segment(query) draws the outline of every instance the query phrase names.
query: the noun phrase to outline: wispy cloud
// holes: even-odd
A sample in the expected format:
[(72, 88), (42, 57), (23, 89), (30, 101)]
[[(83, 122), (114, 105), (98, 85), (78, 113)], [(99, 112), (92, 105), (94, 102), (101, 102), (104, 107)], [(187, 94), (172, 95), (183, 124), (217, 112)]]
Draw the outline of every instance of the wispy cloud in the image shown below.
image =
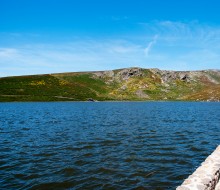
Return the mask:
[(10, 67), (12, 72), (7, 75), (16, 75), (13, 71), (17, 68), (23, 68), (22, 73), (20, 69), (17, 70), (17, 75), (25, 74), (47, 73), (58, 72), (64, 72), (94, 70), (100, 70), (113, 69), (121, 67), (134, 66), (138, 66), (142, 61), (142, 47), (138, 45), (126, 41), (116, 40), (108, 40), (104, 41), (83, 41), (67, 43), (49, 44), (30, 44), (16, 47), (12, 48), (0, 48), (0, 64), (1, 70), (7, 69)]
[[(220, 26), (213, 26), (202, 24), (197, 21), (185, 22), (159, 21), (154, 21), (150, 23), (139, 23), (145, 29), (146, 35), (158, 34), (161, 37), (157, 39), (157, 46), (154, 47), (154, 51), (146, 58), (148, 63), (157, 67), (165, 69), (182, 70), (194, 70), (215, 68), (220, 69)], [(151, 47), (151, 43), (149, 43), (148, 47)]]
[[(149, 23), (140, 23), (138, 24), (142, 25), (145, 30), (147, 34), (159, 34), (160, 38), (161, 39), (165, 40), (168, 42), (173, 43), (177, 45), (181, 44), (185, 44), (183, 42), (186, 44), (193, 46), (194, 45), (202, 45), (208, 42), (212, 42), (212, 43), (216, 42), (220, 40), (220, 26), (213, 26), (202, 24), (195, 20), (195, 21), (188, 22), (158, 21), (153, 21)], [(192, 43), (192, 42), (196, 42), (197, 43)]]
[(13, 48), (0, 48), (0, 57), (3, 58), (8, 58), (13, 57), (17, 55), (17, 50)]
[(149, 23), (142, 23), (142, 33), (134, 33), (130, 36), (105, 39), (98, 39), (91, 38), (87, 39), (77, 38), (68, 42), (47, 42), (41, 43), (34, 41), (8, 45), (0, 45), (0, 76), (13, 75), (17, 75), (60, 72), (82, 71), (95, 70), (104, 70), (127, 67), (136, 66), (147, 68), (154, 68), (178, 70), (195, 70), (213, 68), (220, 69), (220, 27), (216, 26), (207, 26), (196, 21), (188, 22), (156, 21)]
[(148, 56), (150, 51), (152, 47), (156, 42), (158, 37), (158, 35), (155, 35), (152, 41), (148, 43), (147, 47), (144, 49), (145, 56)]

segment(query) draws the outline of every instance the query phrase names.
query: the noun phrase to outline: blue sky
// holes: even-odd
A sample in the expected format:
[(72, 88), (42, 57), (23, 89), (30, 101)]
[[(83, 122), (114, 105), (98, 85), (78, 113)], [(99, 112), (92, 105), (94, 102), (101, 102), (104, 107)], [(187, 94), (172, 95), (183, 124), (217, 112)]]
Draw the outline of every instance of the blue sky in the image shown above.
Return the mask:
[(0, 77), (6, 76), (79, 71), (100, 70), (105, 70), (129, 67), (134, 66), (148, 68), (156, 68), (170, 70), (190, 70), (213, 69), (220, 69), (220, 3), (216, 0), (181, 0), (183, 1), (175, 0), (0, 0)]

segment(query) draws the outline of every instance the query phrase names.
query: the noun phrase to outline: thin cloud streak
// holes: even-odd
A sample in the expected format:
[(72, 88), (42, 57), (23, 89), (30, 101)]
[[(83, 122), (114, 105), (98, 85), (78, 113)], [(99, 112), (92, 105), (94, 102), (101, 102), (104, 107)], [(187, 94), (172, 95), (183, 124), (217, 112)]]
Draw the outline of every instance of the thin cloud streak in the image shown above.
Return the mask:
[(150, 42), (149, 43), (145, 49), (144, 50), (145, 55), (146, 57), (149, 56), (149, 53), (152, 47), (157, 41), (158, 35), (155, 35), (152, 41)]
[(154, 21), (156, 22), (142, 24), (145, 29), (141, 35), (134, 34), (129, 37), (117, 39), (104, 39), (100, 40), (94, 39), (87, 40), (79, 39), (64, 43), (32, 43), (25, 43), (22, 45), (4, 46), (0, 47), (0, 65), (1, 71), (0, 76), (35, 74), (62, 72), (87, 71), (92, 70), (107, 70), (135, 66), (147, 68), (156, 68), (170, 70), (190, 70), (213, 69), (220, 69), (220, 28), (207, 26), (194, 21), (188, 23), (167, 21)]

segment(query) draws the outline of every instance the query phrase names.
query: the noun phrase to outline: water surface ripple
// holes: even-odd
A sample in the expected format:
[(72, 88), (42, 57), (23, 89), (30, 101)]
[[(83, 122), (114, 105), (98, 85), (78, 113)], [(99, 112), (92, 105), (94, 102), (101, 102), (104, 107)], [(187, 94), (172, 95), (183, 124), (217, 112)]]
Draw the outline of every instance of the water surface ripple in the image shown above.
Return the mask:
[(174, 189), (190, 174), (196, 169), (199, 165), (220, 143), (220, 103), (167, 102), (87, 102), (59, 102), (55, 103), (0, 103), (0, 189), (125, 189)]

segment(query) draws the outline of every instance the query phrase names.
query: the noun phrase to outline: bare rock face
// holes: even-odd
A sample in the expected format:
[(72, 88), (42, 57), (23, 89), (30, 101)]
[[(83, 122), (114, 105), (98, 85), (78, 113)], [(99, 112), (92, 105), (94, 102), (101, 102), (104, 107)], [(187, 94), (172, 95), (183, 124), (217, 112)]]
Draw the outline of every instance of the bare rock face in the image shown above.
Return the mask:
[(179, 79), (183, 81), (188, 82), (192, 81), (192, 77), (187, 73), (179, 73)]
[(143, 90), (138, 90), (134, 93), (136, 94), (138, 98), (149, 98), (149, 97), (145, 92), (144, 94)]
[(114, 77), (114, 72), (111, 70), (107, 71), (102, 71), (98, 72), (100, 71), (92, 73), (96, 76), (94, 77), (102, 78), (106, 78), (107, 77), (111, 78)]
[(185, 82), (189, 82), (193, 80), (193, 78), (190, 74), (189, 72), (183, 72), (167, 71), (161, 71), (161, 76), (163, 84), (164, 83), (168, 83), (172, 82), (176, 80), (180, 80)]
[(143, 76), (143, 72), (141, 71), (144, 69), (138, 68), (127, 68), (129, 69), (124, 69), (119, 72), (118, 72), (116, 77), (123, 80), (127, 80), (132, 77), (136, 77)]
[(120, 89), (120, 90), (124, 90), (123, 91), (127, 89), (127, 85), (123, 85)]
[[(202, 80), (207, 83), (218, 84), (220, 84), (220, 71), (218, 70), (213, 70), (193, 71), (175, 71), (167, 70), (151, 69), (147, 69), (152, 73), (151, 78), (156, 77), (160, 79), (162, 83), (165, 87), (175, 83), (178, 80), (188, 83), (195, 82), (199, 82)], [(131, 78), (140, 77), (147, 77), (145, 72), (144, 72), (146, 69), (135, 67), (131, 67), (133, 68), (127, 68), (118, 70), (100, 71), (93, 72), (93, 77), (96, 78), (104, 79), (104, 80), (106, 84), (110, 84), (114, 82), (119, 82), (117, 83), (125, 82)]]
[(103, 75), (107, 77), (111, 77), (109, 78), (114, 77), (114, 73), (111, 69), (110, 71), (104, 71)]
[(196, 77), (197, 77), (202, 73), (198, 72), (182, 71), (172, 71), (164, 70), (154, 69), (150, 69), (151, 72), (160, 76), (161, 77), (162, 83), (167, 84), (167, 83), (171, 83), (177, 80), (180, 80), (185, 82), (189, 82), (194, 81)]

